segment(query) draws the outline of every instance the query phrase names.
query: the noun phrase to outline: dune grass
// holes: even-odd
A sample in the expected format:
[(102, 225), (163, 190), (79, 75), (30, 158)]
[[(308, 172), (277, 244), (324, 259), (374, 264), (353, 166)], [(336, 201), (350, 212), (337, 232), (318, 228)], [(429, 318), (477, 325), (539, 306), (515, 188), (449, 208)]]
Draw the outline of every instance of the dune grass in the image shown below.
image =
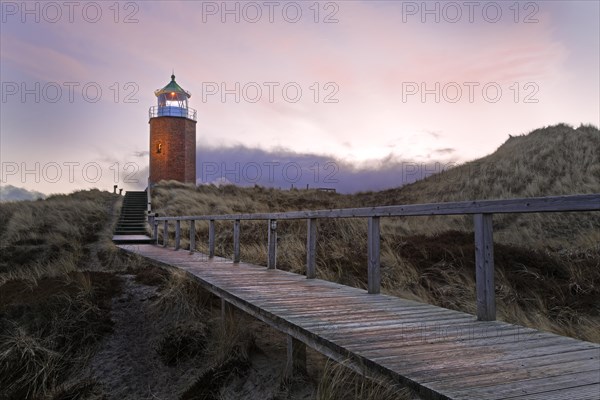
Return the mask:
[(110, 242), (111, 224), (118, 197), (103, 191), (92, 190), (66, 195), (52, 196), (46, 200), (0, 204), (0, 398), (10, 399), (67, 397), (74, 392), (82, 393), (94, 386), (92, 382), (79, 382), (64, 386), (74, 368), (83, 363), (91, 353), (95, 344), (105, 335), (111, 332), (110, 307), (111, 299), (121, 292), (120, 281), (112, 273), (100, 271), (99, 254), (112, 252)]
[(339, 363), (328, 360), (324, 366), (322, 376), (318, 383), (316, 395), (317, 400), (357, 399), (366, 400), (409, 400), (418, 399), (415, 393), (408, 388), (401, 386), (390, 381), (370, 379), (351, 370), (344, 362)]

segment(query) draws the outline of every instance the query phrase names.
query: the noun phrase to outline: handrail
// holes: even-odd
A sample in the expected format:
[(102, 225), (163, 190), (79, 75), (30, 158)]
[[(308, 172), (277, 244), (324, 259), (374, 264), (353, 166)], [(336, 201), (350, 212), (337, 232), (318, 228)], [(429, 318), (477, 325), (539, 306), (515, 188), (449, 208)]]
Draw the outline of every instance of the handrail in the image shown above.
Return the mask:
[(336, 209), (269, 213), (208, 215), (198, 216), (184, 216), (160, 217), (155, 219), (160, 221), (173, 220), (254, 220), (277, 219), (281, 220), (296, 219), (324, 218), (351, 218), (374, 217), (415, 216), (448, 215), (462, 215), (486, 213), (498, 214), (505, 213), (531, 213), (554, 212), (591, 211), (600, 211), (600, 193), (596, 194), (525, 198), (501, 200), (488, 200), (419, 204)]
[(368, 255), (368, 294), (380, 294), (380, 217), (451, 215), (473, 215), (474, 227), (477, 305), (477, 318), (483, 321), (493, 321), (496, 317), (494, 272), (493, 233), (492, 214), (600, 211), (600, 192), (595, 194), (491, 200), (385, 206), (323, 210), (268, 213), (190, 216), (154, 217), (152, 222), (155, 241), (158, 245), (158, 227), (161, 220), (163, 225), (163, 246), (167, 248), (169, 221), (175, 221), (175, 250), (180, 249), (181, 233), (181, 221), (190, 221), (190, 252), (195, 251), (195, 221), (209, 221), (209, 259), (215, 256), (215, 220), (233, 220), (234, 255), (233, 262), (240, 263), (240, 220), (268, 220), (268, 249), (267, 268), (276, 269), (277, 237), (277, 220), (307, 219), (307, 244), (306, 273), (308, 279), (315, 278), (317, 219), (342, 218), (368, 218), (368, 235), (367, 239)]

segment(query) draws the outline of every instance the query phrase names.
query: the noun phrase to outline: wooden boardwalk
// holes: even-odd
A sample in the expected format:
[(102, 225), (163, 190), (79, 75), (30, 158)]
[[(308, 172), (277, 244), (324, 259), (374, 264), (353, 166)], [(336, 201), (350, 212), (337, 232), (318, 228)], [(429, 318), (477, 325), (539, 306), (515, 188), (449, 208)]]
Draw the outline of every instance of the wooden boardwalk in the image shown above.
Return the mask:
[(600, 400), (600, 345), (497, 321), (481, 322), (473, 315), (381, 294), (370, 294), (366, 291), (279, 270), (243, 263), (236, 264), (217, 258), (209, 259), (203, 254), (148, 245), (119, 245), (123, 250), (138, 254), (157, 263), (182, 269), (194, 276), (201, 286), (235, 306), (322, 353), (339, 361), (344, 361), (367, 375), (388, 377), (412, 387), (425, 398), (489, 400), (500, 399), (529, 399)]

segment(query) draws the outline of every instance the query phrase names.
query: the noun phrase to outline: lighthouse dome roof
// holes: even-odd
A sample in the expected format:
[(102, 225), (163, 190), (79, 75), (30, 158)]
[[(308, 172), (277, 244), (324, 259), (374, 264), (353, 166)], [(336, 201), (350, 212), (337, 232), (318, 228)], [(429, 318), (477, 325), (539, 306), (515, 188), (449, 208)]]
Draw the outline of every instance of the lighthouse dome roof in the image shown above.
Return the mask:
[(178, 95), (184, 95), (188, 98), (191, 98), (191, 93), (183, 89), (175, 80), (175, 74), (171, 75), (171, 80), (166, 86), (161, 89), (158, 89), (154, 92), (157, 97), (163, 94), (169, 94), (174, 93)]

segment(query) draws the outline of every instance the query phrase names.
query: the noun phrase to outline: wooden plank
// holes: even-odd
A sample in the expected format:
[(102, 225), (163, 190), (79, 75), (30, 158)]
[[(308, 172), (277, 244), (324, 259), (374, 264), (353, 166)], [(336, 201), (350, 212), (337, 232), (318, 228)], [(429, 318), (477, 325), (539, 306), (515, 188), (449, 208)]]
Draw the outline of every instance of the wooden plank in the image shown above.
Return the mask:
[(273, 219), (268, 219), (268, 256), (267, 269), (276, 269), (277, 247), (277, 220)]
[(192, 220), (190, 222), (190, 234), (189, 241), (190, 245), (189, 249), (190, 253), (196, 252), (195, 251), (196, 246), (195, 243), (196, 236), (195, 229), (195, 222), (196, 221)]
[[(473, 340), (466, 342), (458, 341), (449, 346), (450, 342), (435, 341), (431, 342), (427, 341), (425, 347), (420, 341), (397, 341), (395, 348), (388, 345), (387, 349), (383, 344), (379, 343), (370, 346), (368, 351), (379, 350), (388, 350), (387, 354), (373, 356), (361, 351), (362, 356), (367, 356), (374, 361), (383, 363), (396, 360), (400, 357), (404, 358), (407, 365), (419, 363), (433, 363), (439, 360), (457, 360), (479, 356), (486, 357), (492, 357), (498, 361), (519, 358), (525, 350), (531, 350), (531, 354), (547, 354), (558, 351), (562, 348), (566, 348), (563, 343), (553, 338), (540, 338), (526, 341), (511, 340), (503, 343), (490, 343), (484, 340)], [(350, 350), (354, 350), (351, 346), (345, 346)]]
[(210, 218), (209, 223), (209, 245), (208, 243), (209, 251), (209, 258), (214, 258), (215, 256), (215, 220)]
[(410, 315), (415, 315), (422, 316), (430, 314), (437, 314), (445, 311), (433, 308), (402, 305), (383, 311), (378, 308), (385, 306), (387, 302), (371, 302), (365, 305), (365, 301), (359, 297), (350, 297), (328, 296), (324, 295), (316, 298), (307, 298), (300, 296), (296, 296), (291, 299), (287, 298), (270, 298), (263, 300), (257, 300), (253, 301), (256, 305), (280, 312), (285, 312), (288, 316), (300, 317), (304, 315), (313, 316), (317, 316), (322, 315), (334, 318), (341, 318), (348, 317), (359, 321), (364, 316), (369, 316), (377, 313), (380, 317), (383, 312), (388, 316), (393, 316), (400, 318)]
[[(359, 312), (370, 311), (370, 306), (384, 305), (388, 302), (377, 302), (377, 301), (366, 303), (364, 299), (359, 297), (333, 295), (319, 291), (314, 291), (314, 296), (296, 296), (285, 297), (285, 293), (280, 292), (272, 293), (268, 296), (257, 297), (257, 296), (250, 297), (251, 290), (259, 289), (264, 286), (255, 285), (254, 288), (250, 286), (243, 289), (239, 288), (232, 289), (237, 293), (249, 292), (247, 299), (253, 300), (256, 304), (273, 309), (286, 310), (291, 313), (304, 314), (318, 313), (320, 309), (324, 308), (332, 312)], [(421, 310), (426, 311), (433, 310), (426, 307), (418, 307), (406, 305), (398, 306), (398, 311), (417, 313)], [(305, 303), (305, 307), (297, 303)], [(332, 304), (324, 304), (325, 301)]]
[[(556, 394), (556, 391), (568, 389), (569, 395), (574, 396), (573, 390), (583, 386), (593, 385), (598, 382), (598, 371), (589, 371), (587, 372), (574, 372), (548, 378), (538, 378), (522, 380), (514, 382), (504, 382), (482, 387), (455, 392), (453, 394), (454, 399), (458, 400), (465, 399), (471, 399), (475, 395), (479, 395), (481, 399), (492, 400), (500, 400), (510, 398), (527, 398), (534, 396), (545, 395), (544, 399), (555, 398), (551, 395)], [(600, 396), (600, 387), (598, 393)]]
[[(522, 370), (521, 365), (531, 363), (533, 359), (538, 359), (554, 357), (558, 360), (562, 357), (585, 358), (584, 354), (590, 355), (595, 349), (589, 349), (574, 350), (568, 346), (560, 345), (550, 346), (543, 343), (528, 350), (513, 341), (491, 349), (485, 346), (479, 346), (472, 348), (465, 346), (444, 346), (440, 344), (436, 346), (422, 346), (430, 352), (425, 356), (421, 353), (416, 353), (409, 347), (397, 347), (393, 349), (387, 349), (388, 353), (385, 357), (374, 356), (377, 352), (372, 351), (360, 352), (360, 354), (372, 360), (385, 365), (395, 365), (405, 373), (417, 373), (424, 371), (439, 373), (454, 370), (461, 370), (463, 376), (471, 375), (479, 377), (486, 374), (495, 374), (502, 371)], [(451, 379), (444, 382), (438, 382), (438, 387), (451, 388), (463, 388), (464, 381)], [(495, 384), (499, 382), (490, 377), (489, 381)], [(484, 386), (480, 382), (477, 386)]]
[(233, 246), (234, 250), (233, 259), (233, 263), (239, 263), (240, 261), (240, 221), (241, 220), (237, 219), (234, 221), (233, 240)]
[[(300, 323), (310, 328), (311, 322), (316, 320), (321, 324), (324, 322), (332, 325), (332, 329), (341, 330), (358, 327), (365, 328), (371, 328), (376, 325), (381, 326), (386, 326), (391, 325), (404, 328), (412, 322), (416, 325), (425, 318), (432, 321), (459, 320), (463, 322), (471, 322), (473, 317), (467, 316), (460, 316), (449, 313), (440, 312), (424, 314), (392, 315), (372, 310), (373, 311), (363, 313), (364, 318), (354, 318), (350, 315), (337, 315), (331, 312), (329, 316), (322, 314), (308, 314), (304, 316), (292, 316), (288, 313), (281, 313), (287, 318), (293, 318), (295, 322)], [(368, 317), (376, 312), (380, 314)], [(263, 307), (266, 309), (271, 310), (269, 307)]]
[(566, 388), (535, 394), (530, 394), (517, 397), (512, 397), (513, 400), (569, 400), (598, 400), (600, 397), (600, 383), (594, 383), (592, 384), (584, 385), (573, 388)]
[(180, 249), (181, 231), (181, 222), (180, 220), (176, 220), (175, 229), (175, 250), (179, 250)]
[(463, 360), (462, 367), (458, 368), (446, 364), (417, 367), (405, 370), (406, 373), (423, 383), (430, 382), (435, 382), (436, 386), (448, 388), (457, 386), (461, 388), (480, 386), (485, 382), (495, 383), (501, 376), (505, 379), (551, 376), (574, 370), (571, 368), (577, 368), (583, 371), (597, 370), (599, 361), (596, 349), (588, 349), (549, 355), (537, 356), (505, 361), (497, 361), (493, 360), (479, 364), (470, 364), (467, 360)]
[(163, 225), (163, 247), (165, 247), (166, 248), (168, 244), (168, 221), (166, 220), (164, 220)]
[[(248, 298), (259, 302), (269, 302), (273, 301), (276, 303), (265, 303), (265, 306), (273, 305), (277, 305), (281, 307), (289, 306), (290, 310), (297, 309), (302, 309), (300, 305), (293, 301), (306, 301), (308, 312), (319, 307), (325, 307), (329, 305), (323, 303), (324, 300), (319, 301), (319, 299), (326, 299), (332, 302), (331, 307), (334, 308), (338, 305), (343, 306), (354, 304), (358, 307), (367, 308), (372, 304), (377, 304), (384, 308), (385, 304), (390, 306), (390, 313), (395, 306), (403, 311), (410, 309), (427, 309), (444, 310), (437, 307), (430, 308), (426, 306), (417, 306), (409, 303), (393, 304), (374, 296), (372, 300), (366, 299), (367, 294), (353, 295), (341, 295), (338, 293), (325, 292), (319, 288), (306, 288), (306, 293), (296, 291), (292, 292), (287, 297), (283, 290), (278, 290), (264, 296), (256, 293), (256, 290), (267, 287), (267, 285), (262, 285), (252, 282), (246, 282), (239, 286), (230, 285), (229, 287), (239, 293), (247, 292)], [(272, 280), (265, 277), (265, 281), (273, 284), (284, 281)], [(297, 285), (302, 284), (298, 282), (289, 282), (288, 285)]]
[(343, 218), (409, 216), (482, 214), (517, 213), (565, 212), (578, 211), (600, 211), (600, 194), (595, 194), (525, 198), (515, 199), (487, 200), (405, 205), (399, 205), (342, 209), (269, 213), (243, 214), (196, 216), (166, 217), (157, 217), (158, 220), (174, 220), (178, 218), (185, 220), (195, 219), (200, 220), (271, 220), (326, 218)]
[[(451, 322), (458, 328), (455, 334), (449, 335), (444, 330), (438, 331), (434, 329), (427, 330), (409, 329), (387, 334), (376, 340), (358, 341), (357, 337), (350, 337), (345, 341), (337, 341), (350, 349), (368, 348), (368, 350), (388, 350), (389, 354), (378, 356), (373, 356), (373, 359), (382, 360), (389, 357), (394, 357), (395, 348), (401, 348), (403, 354), (409, 352), (413, 354), (422, 351), (418, 349), (409, 349), (414, 344), (419, 346), (419, 338), (421, 343), (427, 343), (427, 348), (423, 352), (443, 350), (442, 356), (448, 354), (449, 358), (454, 350), (467, 354), (471, 351), (487, 353), (488, 352), (502, 352), (510, 349), (515, 350), (519, 349), (523, 350), (534, 349), (542, 345), (553, 351), (558, 345), (572, 350), (583, 349), (589, 349), (592, 345), (586, 342), (560, 340), (565, 338), (550, 334), (522, 335), (519, 328), (501, 327), (490, 336), (485, 330), (473, 331), (465, 324)], [(377, 339), (373, 334), (368, 339)], [(447, 347), (451, 342), (454, 348)], [(522, 351), (516, 355), (521, 356)], [(430, 358), (424, 355), (423, 358)], [(434, 354), (432, 358), (437, 358)]]
[(317, 219), (313, 218), (307, 219), (307, 252), (306, 271), (306, 275), (308, 279), (312, 279), (316, 278), (316, 249), (317, 223)]
[(370, 217), (368, 220), (368, 294), (380, 294), (380, 289), (381, 276), (380, 271), (380, 221), (379, 217)]
[[(344, 339), (339, 339), (337, 342), (351, 349), (359, 350), (368, 347), (376, 350), (382, 348), (388, 350), (393, 349), (394, 345), (404, 347), (414, 344), (423, 343), (431, 344), (436, 343), (454, 343), (458, 346), (475, 346), (479, 344), (487, 345), (518, 341), (522, 339), (521, 329), (517, 327), (499, 326), (494, 328), (491, 335), (486, 328), (474, 328), (470, 322), (459, 318), (444, 320), (441, 329), (425, 325), (421, 327), (419, 323), (403, 323), (376, 328), (368, 327), (358, 327), (345, 335)], [(445, 329), (454, 327), (458, 329), (452, 329), (450, 335)], [(525, 340), (537, 339), (534, 335)]]
[(492, 214), (474, 214), (475, 246), (476, 276), (477, 310), (477, 316), (480, 321), (492, 321), (496, 319), (495, 293), (494, 272), (493, 230), (492, 225)]
[[(564, 368), (550, 367), (554, 371), (549, 375), (546, 366), (529, 370), (504, 371), (487, 375), (484, 387), (474, 387), (467, 385), (459, 391), (453, 388), (441, 388), (436, 385), (429, 386), (435, 390), (442, 392), (449, 397), (453, 399), (459, 399), (488, 398), (484, 397), (476, 397), (481, 395), (482, 390), (494, 383), (503, 382), (505, 387), (514, 387), (516, 393), (521, 388), (532, 392), (533, 393), (521, 396), (508, 394), (500, 397), (501, 399), (530, 398), (538, 398), (553, 399), (562, 397), (555, 397), (559, 390), (565, 390), (566, 393), (570, 393), (570, 399), (581, 399), (577, 394), (583, 384), (592, 381), (592, 385), (597, 385), (598, 379), (595, 375), (595, 371), (586, 371), (578, 372), (577, 375), (582, 376), (590, 373), (591, 379), (582, 382), (582, 385), (570, 383), (564, 383), (560, 389), (552, 390), (544, 390), (544, 382), (553, 382), (558, 380), (566, 374), (572, 373), (574, 368), (579, 367), (576, 362), (565, 363)], [(462, 382), (466, 382), (463, 378), (458, 380)], [(547, 397), (538, 397), (541, 395)]]
[(306, 345), (302, 342), (287, 334), (287, 357), (285, 370), (284, 374), (288, 380), (299, 375), (305, 375), (307, 371), (306, 366), (307, 366)]

